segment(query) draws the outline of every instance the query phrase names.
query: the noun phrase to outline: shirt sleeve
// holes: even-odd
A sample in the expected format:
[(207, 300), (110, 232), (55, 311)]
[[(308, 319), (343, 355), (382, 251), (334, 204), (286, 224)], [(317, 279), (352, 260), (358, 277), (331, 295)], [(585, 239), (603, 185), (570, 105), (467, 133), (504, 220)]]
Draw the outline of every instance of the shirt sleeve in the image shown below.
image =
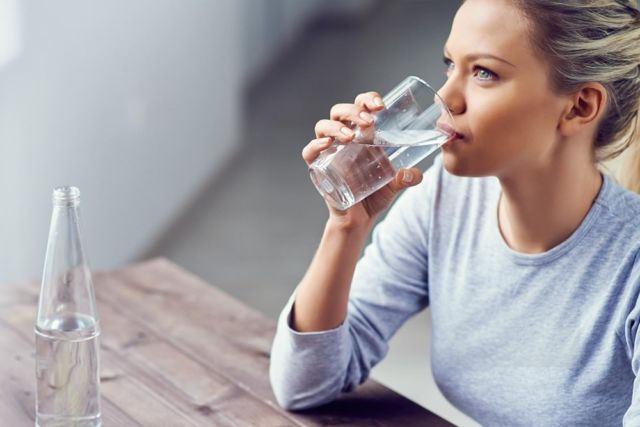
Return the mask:
[(389, 340), (405, 321), (428, 305), (427, 243), (431, 193), (437, 188), (440, 164), (437, 160), (427, 172), (421, 184), (405, 191), (391, 208), (386, 218), (374, 229), (372, 241), (357, 264), (350, 292), (347, 317), (344, 323), (334, 330), (310, 333), (301, 333), (291, 329), (289, 320), (295, 299), (295, 291), (281, 314), (271, 353), (270, 380), (278, 403), (287, 410), (295, 410), (317, 406), (335, 399), (339, 393), (351, 391), (368, 378), (370, 371), (387, 353)]
[(640, 286), (640, 252), (635, 258), (634, 264), (631, 276), (632, 287), (635, 293), (637, 303), (626, 319), (625, 323), (624, 338), (624, 342), (627, 354), (631, 361), (631, 368), (635, 377), (633, 383), (633, 387), (631, 404), (624, 415), (623, 422), (623, 427), (640, 426), (640, 298), (638, 294)]

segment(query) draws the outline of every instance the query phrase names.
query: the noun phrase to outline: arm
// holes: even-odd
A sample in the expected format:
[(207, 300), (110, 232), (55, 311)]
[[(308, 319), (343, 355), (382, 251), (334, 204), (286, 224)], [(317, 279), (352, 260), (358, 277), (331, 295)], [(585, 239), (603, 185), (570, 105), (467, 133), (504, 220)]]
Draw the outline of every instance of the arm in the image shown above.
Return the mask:
[(344, 322), (347, 312), (347, 305), (350, 286), (357, 261), (366, 240), (370, 227), (367, 223), (364, 227), (354, 228), (344, 227), (334, 221), (328, 220), (318, 249), (307, 271), (298, 288), (295, 306), (291, 314), (291, 323), (294, 330), (301, 332), (313, 332), (334, 329)]
[[(328, 226), (309, 273), (305, 277), (281, 314), (273, 346), (270, 373), (272, 385), (278, 402), (287, 409), (301, 409), (332, 401), (341, 391), (350, 391), (366, 380), (372, 367), (382, 359), (388, 350), (388, 341), (395, 332), (410, 316), (424, 308), (428, 302), (426, 237), (429, 189), (434, 187), (434, 182), (426, 182), (420, 186), (409, 190), (401, 197), (383, 222), (375, 229), (372, 243), (353, 270), (337, 274), (332, 278), (341, 277), (348, 282), (345, 288), (334, 289), (332, 280), (326, 280), (327, 294), (319, 297), (308, 291), (305, 314), (317, 311), (317, 315), (304, 317), (313, 320), (314, 316), (321, 319), (325, 328), (311, 328), (305, 332), (297, 330), (301, 312), (300, 303), (304, 284), (319, 283), (314, 281), (305, 282), (314, 276), (313, 268), (318, 268), (317, 274), (335, 271), (330, 267), (325, 269), (322, 255), (341, 261), (357, 255), (343, 247), (332, 253), (333, 246), (346, 236), (340, 233), (332, 235), (334, 231)], [(331, 307), (332, 296), (346, 305), (319, 309), (324, 297)], [(428, 173), (431, 177), (425, 181), (434, 181), (438, 168), (434, 167)], [(363, 236), (356, 235), (351, 242), (356, 248)]]
[[(295, 307), (291, 320), (293, 328), (300, 332), (313, 332), (332, 329), (343, 323), (346, 316), (349, 290), (357, 260), (377, 216), (389, 206), (399, 192), (405, 188), (417, 185), (423, 179), (420, 170), (414, 169), (399, 171), (391, 182), (361, 202), (344, 211), (337, 210), (328, 205), (330, 215), (321, 242), (312, 262), (298, 288)], [(320, 120), (316, 125), (315, 131), (317, 139), (313, 140), (304, 148), (302, 155), (306, 163), (310, 165), (334, 140), (345, 144), (352, 142), (355, 134), (349, 127), (353, 123), (363, 130), (370, 129), (373, 124), (373, 117), (370, 113), (380, 110), (383, 106), (380, 95), (376, 92), (369, 92), (357, 96), (354, 104), (338, 104), (332, 107), (329, 120)]]

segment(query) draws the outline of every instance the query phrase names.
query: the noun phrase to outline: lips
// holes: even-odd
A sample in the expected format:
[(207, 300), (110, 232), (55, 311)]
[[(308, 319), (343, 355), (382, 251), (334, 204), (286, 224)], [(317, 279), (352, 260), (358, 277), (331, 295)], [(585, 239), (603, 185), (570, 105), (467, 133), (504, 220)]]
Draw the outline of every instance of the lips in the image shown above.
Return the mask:
[(464, 139), (464, 135), (459, 132), (457, 132), (454, 128), (449, 125), (448, 124), (439, 122), (438, 124), (437, 122), (437, 129), (448, 135), (450, 140), (460, 139)]

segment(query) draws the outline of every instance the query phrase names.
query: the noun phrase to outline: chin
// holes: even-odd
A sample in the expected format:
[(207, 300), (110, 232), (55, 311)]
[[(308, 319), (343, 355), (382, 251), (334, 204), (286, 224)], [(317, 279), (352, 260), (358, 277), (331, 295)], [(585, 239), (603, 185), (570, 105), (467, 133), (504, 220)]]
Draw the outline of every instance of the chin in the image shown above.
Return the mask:
[(446, 171), (453, 175), (463, 177), (480, 177), (493, 175), (489, 171), (481, 170), (482, 168), (462, 156), (458, 153), (448, 150), (443, 150), (442, 152), (443, 166)]
[(466, 163), (458, 154), (448, 150), (443, 150), (443, 154), (442, 156), (444, 169), (448, 172), (453, 175), (460, 176), (469, 176), (468, 171), (468, 167), (464, 164)]

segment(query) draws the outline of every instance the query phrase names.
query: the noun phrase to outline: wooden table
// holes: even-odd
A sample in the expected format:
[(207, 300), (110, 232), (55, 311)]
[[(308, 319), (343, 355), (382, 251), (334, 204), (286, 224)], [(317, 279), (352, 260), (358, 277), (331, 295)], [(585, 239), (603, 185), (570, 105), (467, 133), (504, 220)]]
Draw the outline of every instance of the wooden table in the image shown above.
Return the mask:
[[(354, 393), (344, 395), (333, 403), (314, 410), (292, 413), (277, 407), (268, 379), (269, 352), (276, 324), (235, 299), (164, 259), (156, 259), (107, 273), (93, 274), (101, 323), (101, 400), (104, 426), (336, 426), (447, 426), (451, 424), (370, 379)], [(33, 331), (39, 288), (36, 282), (0, 286), (0, 426), (34, 426), (34, 392), (35, 388), (34, 337)]]

